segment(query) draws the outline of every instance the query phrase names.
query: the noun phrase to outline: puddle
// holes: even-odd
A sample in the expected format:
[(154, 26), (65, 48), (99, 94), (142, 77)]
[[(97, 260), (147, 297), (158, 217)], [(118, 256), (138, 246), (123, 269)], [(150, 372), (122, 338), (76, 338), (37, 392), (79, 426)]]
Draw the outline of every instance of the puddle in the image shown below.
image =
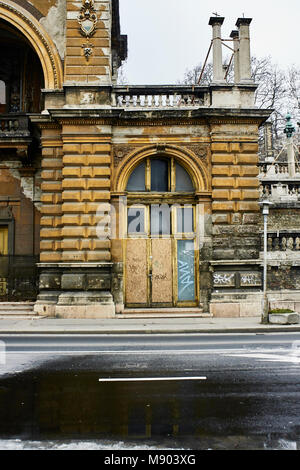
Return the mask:
[[(91, 449), (170, 449), (217, 450), (268, 449), (295, 450), (300, 448), (298, 434), (300, 427), (295, 419), (287, 416), (284, 423), (278, 422), (278, 408), (276, 400), (261, 402), (254, 393), (245, 394), (245, 391), (228, 391), (224, 385), (205, 380), (137, 381), (98, 381), (102, 378), (120, 377), (120, 371), (114, 371), (109, 376), (107, 372), (77, 370), (74, 363), (72, 370), (33, 370), (0, 379), (0, 449), (54, 449), (58, 450)], [(144, 371), (139, 371), (139, 378), (143, 377)], [(274, 424), (269, 421), (274, 414)], [(266, 417), (261, 410), (267, 411)], [(285, 423), (291, 423), (290, 428)], [(160, 371), (156, 371), (157, 378)]]

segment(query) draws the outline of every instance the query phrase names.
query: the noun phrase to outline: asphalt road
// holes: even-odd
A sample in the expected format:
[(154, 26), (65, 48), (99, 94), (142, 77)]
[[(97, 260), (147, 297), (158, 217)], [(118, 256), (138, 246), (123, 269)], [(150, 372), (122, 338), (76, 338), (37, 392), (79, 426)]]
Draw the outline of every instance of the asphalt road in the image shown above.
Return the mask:
[(6, 335), (0, 337), (5, 355), (5, 365), (0, 366), (0, 437), (22, 436), (22, 439), (78, 439), (82, 442), (87, 439), (105, 439), (138, 443), (145, 442), (152, 445), (191, 448), (251, 448), (300, 448), (300, 333), (295, 333), (262, 334), (132, 335), (58, 335)]

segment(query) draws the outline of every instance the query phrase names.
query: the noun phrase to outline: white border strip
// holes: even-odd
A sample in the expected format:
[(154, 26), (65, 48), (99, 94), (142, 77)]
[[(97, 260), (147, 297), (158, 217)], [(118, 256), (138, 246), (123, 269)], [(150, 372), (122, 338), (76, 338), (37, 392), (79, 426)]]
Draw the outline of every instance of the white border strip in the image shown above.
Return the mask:
[(184, 381), (191, 380), (207, 380), (207, 377), (203, 376), (198, 376), (200, 377), (154, 377), (134, 378), (109, 378), (99, 379), (99, 382), (128, 382), (147, 381), (179, 381), (186, 380)]

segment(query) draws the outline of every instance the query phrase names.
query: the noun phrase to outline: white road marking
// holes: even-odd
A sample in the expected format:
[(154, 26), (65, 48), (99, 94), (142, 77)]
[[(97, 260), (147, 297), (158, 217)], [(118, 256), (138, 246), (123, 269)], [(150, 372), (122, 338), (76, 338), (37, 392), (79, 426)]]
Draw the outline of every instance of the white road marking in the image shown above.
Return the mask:
[(99, 379), (99, 382), (128, 382), (147, 381), (177, 381), (198, 380), (207, 380), (207, 377), (203, 376), (198, 376), (200, 377), (154, 377), (134, 378), (109, 378)]
[[(208, 348), (199, 350), (195, 349), (185, 350), (186, 349), (178, 350), (180, 349), (172, 350), (157, 349), (143, 350), (91, 350), (47, 350), (41, 351), (37, 350), (33, 350), (11, 351), (7, 350), (5, 354), (15, 354), (52, 355), (56, 354), (60, 355), (79, 354), (110, 354), (143, 355), (148, 355), (167, 354), (178, 355), (187, 354), (191, 355), (195, 354), (204, 355), (216, 354), (237, 357), (257, 357), (262, 356), (267, 353), (273, 353), (277, 351), (284, 353), (284, 351), (291, 352), (290, 348), (286, 349), (282, 348), (277, 349), (262, 349), (258, 348), (253, 352), (248, 349), (237, 349), (233, 348), (225, 349), (212, 349)], [(270, 354), (269, 357), (275, 357), (275, 354)], [(283, 357), (282, 355), (277, 357)]]
[(257, 359), (261, 361), (276, 362), (283, 362), (287, 363), (300, 364), (300, 356), (298, 355), (294, 355), (290, 354), (284, 355), (269, 354), (261, 353), (248, 353), (244, 354), (238, 353), (232, 353), (230, 354), (226, 353), (225, 355), (228, 357), (242, 357), (254, 359)]

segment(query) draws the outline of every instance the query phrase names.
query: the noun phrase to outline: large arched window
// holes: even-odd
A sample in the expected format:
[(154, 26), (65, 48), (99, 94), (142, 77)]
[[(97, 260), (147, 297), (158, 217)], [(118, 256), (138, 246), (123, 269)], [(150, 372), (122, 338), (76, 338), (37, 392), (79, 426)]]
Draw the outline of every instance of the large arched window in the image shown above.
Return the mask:
[(148, 191), (155, 192), (194, 192), (194, 186), (190, 176), (183, 166), (180, 165), (175, 159), (153, 158), (148, 158), (140, 163), (133, 171), (130, 176), (127, 185), (127, 191), (132, 192), (144, 192)]

